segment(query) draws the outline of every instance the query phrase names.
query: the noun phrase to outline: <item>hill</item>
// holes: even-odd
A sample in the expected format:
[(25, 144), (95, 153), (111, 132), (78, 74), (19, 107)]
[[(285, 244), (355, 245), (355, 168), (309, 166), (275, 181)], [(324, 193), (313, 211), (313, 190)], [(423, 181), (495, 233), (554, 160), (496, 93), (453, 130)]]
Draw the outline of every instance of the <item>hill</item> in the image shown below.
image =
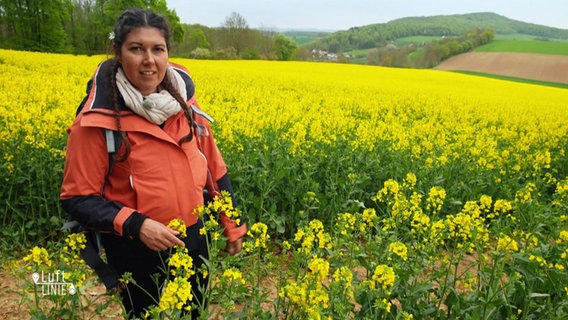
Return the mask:
[(309, 49), (319, 49), (337, 53), (363, 49), (382, 47), (397, 39), (414, 36), (437, 36), (441, 37), (454, 36), (460, 36), (473, 29), (491, 29), (496, 34), (521, 34), (543, 39), (551, 39), (568, 40), (568, 30), (544, 26), (515, 20), (493, 13), (471, 13), (460, 15), (441, 15), (425, 17), (409, 17), (393, 20), (387, 23), (381, 23), (351, 28), (347, 30), (335, 32), (305, 45)]

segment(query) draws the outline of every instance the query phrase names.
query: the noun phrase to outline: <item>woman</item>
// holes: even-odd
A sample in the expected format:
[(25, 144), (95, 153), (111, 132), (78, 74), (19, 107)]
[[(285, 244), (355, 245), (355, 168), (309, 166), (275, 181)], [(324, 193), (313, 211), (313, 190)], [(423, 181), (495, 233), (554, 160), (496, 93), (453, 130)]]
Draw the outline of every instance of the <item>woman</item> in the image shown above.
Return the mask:
[[(100, 232), (108, 261), (119, 275), (130, 272), (138, 286), (130, 284), (121, 294), (124, 307), (130, 316), (138, 316), (159, 298), (159, 293), (152, 275), (159, 272), (164, 280), (161, 267), (167, 256), (167, 249), (177, 245), (186, 247), (193, 259), (194, 267), (198, 268), (208, 256), (205, 238), (198, 232), (202, 224), (193, 211), (203, 203), (203, 193), (206, 181), (213, 193), (224, 189), (232, 195), (232, 188), (224, 161), (213, 139), (206, 116), (198, 107), (191, 78), (184, 68), (168, 62), (169, 40), (169, 27), (163, 18), (148, 10), (134, 9), (125, 11), (118, 19), (114, 31), (113, 45), (114, 57), (100, 64), (89, 84), (89, 93), (81, 105), (77, 118), (69, 129), (66, 161), (61, 196), (62, 208), (86, 228)], [(242, 237), (246, 232), (246, 225), (237, 225), (225, 217), (220, 217), (228, 237), (228, 250), (231, 255), (242, 249)], [(117, 131), (122, 138), (118, 144), (119, 152), (110, 160), (107, 143), (113, 144), (104, 133), (106, 129)], [(187, 238), (177, 238), (178, 233), (165, 225), (175, 218), (183, 219), (187, 227)], [(198, 279), (193, 279), (192, 288), (197, 288)], [(201, 299), (199, 292), (194, 291), (194, 299)]]

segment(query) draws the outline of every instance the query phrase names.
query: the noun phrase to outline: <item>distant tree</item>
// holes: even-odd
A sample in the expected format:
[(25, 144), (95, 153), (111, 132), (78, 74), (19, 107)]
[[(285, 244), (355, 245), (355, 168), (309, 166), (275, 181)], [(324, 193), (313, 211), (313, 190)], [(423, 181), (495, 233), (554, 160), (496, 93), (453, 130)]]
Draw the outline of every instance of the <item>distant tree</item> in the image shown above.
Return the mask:
[(341, 52), (341, 45), (339, 40), (335, 40), (330, 42), (327, 48), (328, 51), (333, 53), (337, 53)]
[(145, 0), (146, 7), (165, 17), (169, 24), (171, 30), (172, 36), (174, 42), (179, 42), (183, 41), (184, 33), (184, 29), (176, 12), (173, 10), (168, 9), (166, 0)]
[(308, 48), (304, 47), (300, 47), (296, 50), (294, 58), (295, 60), (304, 61), (308, 61), (312, 60), (312, 57), (311, 52)]
[(224, 34), (225, 43), (225, 47), (231, 47), (235, 49), (237, 55), (240, 55), (247, 46), (250, 38), (250, 30), (245, 18), (236, 12), (232, 12), (230, 16), (226, 18), (224, 23), (222, 27)]
[(270, 28), (261, 28), (257, 33), (255, 37), (254, 43), (255, 47), (259, 51), (261, 59), (273, 60), (277, 59), (277, 54), (276, 39), (281, 34), (277, 32)]
[[(177, 42), (173, 42), (171, 45), (170, 55), (177, 57), (189, 57), (193, 55), (192, 52), (197, 49), (200, 48), (207, 50), (211, 48), (211, 45), (207, 38), (205, 31), (207, 27), (200, 25), (188, 25), (186, 24), (182, 26), (184, 30), (184, 35), (182, 41)], [(200, 56), (204, 56), (201, 53), (200, 51)]]
[(449, 40), (445, 42), (445, 46), (448, 48), (449, 52), (449, 56), (455, 55), (460, 53), (462, 52), (461, 49), (462, 49), (457, 39), (453, 38), (450, 38)]
[(448, 47), (447, 47), (442, 44), (434, 42), (427, 45), (426, 50), (424, 56), (424, 61), (425, 65), (423, 67), (429, 68), (434, 66), (440, 63), (441, 61), (449, 56), (449, 51)]
[(72, 0), (72, 9), (70, 14), (70, 18), (65, 25), (65, 29), (68, 37), (68, 40), (73, 49), (72, 52), (75, 54), (88, 54), (96, 51), (97, 46), (96, 43), (96, 29), (93, 22), (91, 20), (93, 16), (93, 5), (89, 2), (93, 1), (76, 0)]
[(257, 49), (253, 48), (248, 48), (243, 52), (241, 52), (241, 58), (248, 60), (258, 60), (260, 59), (260, 55)]
[(485, 29), (481, 32), (480, 36), (482, 45), (490, 42), (494, 39), (494, 31), (490, 29)]
[(279, 60), (288, 61), (286, 60), (291, 60), (297, 48), (297, 46), (295, 42), (291, 39), (282, 34), (279, 34), (276, 39), (275, 41), (276, 47), (276, 53)]
[(468, 40), (466, 40), (461, 43), (461, 52), (466, 52), (470, 51), (474, 48), (472, 42)]
[(68, 51), (67, 40), (67, 36), (64, 29), (64, 24), (69, 18), (72, 6), (70, 0), (55, 0), (51, 1), (33, 0), (0, 0), (0, 21), (2, 25), (3, 34), (6, 36), (5, 44), (14, 49), (36, 51), (63, 52)]
[(192, 49), (201, 48), (206, 49), (210, 49), (211, 46), (206, 37), (205, 34), (201, 28), (194, 28), (188, 35), (188, 39), (190, 46), (194, 48)]
[(238, 13), (236, 12), (232, 12), (230, 16), (226, 17), (223, 26), (224, 27), (228, 29), (235, 30), (245, 30), (249, 29), (248, 23), (247, 22), (245, 18)]
[(392, 58), (389, 53), (389, 49), (382, 47), (384, 48), (377, 48), (369, 50), (367, 52), (366, 56), (367, 64), (374, 65), (391, 66), (392, 64)]

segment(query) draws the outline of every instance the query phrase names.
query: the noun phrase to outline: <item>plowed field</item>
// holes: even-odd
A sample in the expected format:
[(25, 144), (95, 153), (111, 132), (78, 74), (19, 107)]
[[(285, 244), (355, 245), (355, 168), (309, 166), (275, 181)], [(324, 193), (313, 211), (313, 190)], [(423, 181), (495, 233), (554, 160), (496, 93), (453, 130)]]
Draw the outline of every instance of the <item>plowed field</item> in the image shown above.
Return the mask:
[(492, 52), (471, 52), (455, 56), (446, 60), (434, 68), (439, 70), (462, 71), (471, 71), (512, 77), (535, 80), (568, 84), (568, 55), (559, 55), (520, 53)]

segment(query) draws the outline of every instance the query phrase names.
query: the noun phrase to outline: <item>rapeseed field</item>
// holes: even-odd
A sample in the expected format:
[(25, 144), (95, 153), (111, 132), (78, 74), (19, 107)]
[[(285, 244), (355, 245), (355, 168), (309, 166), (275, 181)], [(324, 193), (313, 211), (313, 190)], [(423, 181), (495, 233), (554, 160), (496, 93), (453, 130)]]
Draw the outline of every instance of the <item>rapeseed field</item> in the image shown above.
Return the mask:
[[(220, 236), (211, 236), (211, 269), (195, 271), (207, 273), (210, 283), (210, 306), (200, 306), (210, 317), (278, 319), (560, 319), (568, 316), (568, 109), (568, 90), (431, 70), (399, 69), (357, 65), (301, 62), (252, 61), (208, 61), (176, 58), (171, 60), (190, 69), (200, 106), (215, 119), (212, 130), (228, 165), (237, 196), (239, 210), (250, 229), (242, 255), (225, 257)], [(73, 120), (91, 74), (105, 56), (77, 56), (0, 50), (0, 112), (2, 123), (0, 129), (2, 213), (4, 257), (24, 258), (21, 264), (10, 264), (16, 273), (26, 280), (26, 267), (84, 270), (75, 280), (88, 287), (92, 272), (71, 258), (60, 259), (60, 253), (81, 249), (64, 243), (58, 229), (66, 219), (57, 202), (65, 153), (66, 129)], [(54, 300), (56, 308), (29, 307), (30, 314), (57, 317), (70, 309), (79, 314), (106, 312), (78, 306), (97, 304), (82, 294), (71, 298)], [(181, 303), (170, 293), (164, 299), (172, 308), (161, 306), (148, 314), (152, 318), (179, 316)], [(24, 280), (27, 292), (33, 292), (33, 283)], [(9, 256), (8, 251), (23, 252), (20, 257)], [(209, 234), (218, 235), (214, 225)], [(46, 299), (36, 294), (32, 300)]]

